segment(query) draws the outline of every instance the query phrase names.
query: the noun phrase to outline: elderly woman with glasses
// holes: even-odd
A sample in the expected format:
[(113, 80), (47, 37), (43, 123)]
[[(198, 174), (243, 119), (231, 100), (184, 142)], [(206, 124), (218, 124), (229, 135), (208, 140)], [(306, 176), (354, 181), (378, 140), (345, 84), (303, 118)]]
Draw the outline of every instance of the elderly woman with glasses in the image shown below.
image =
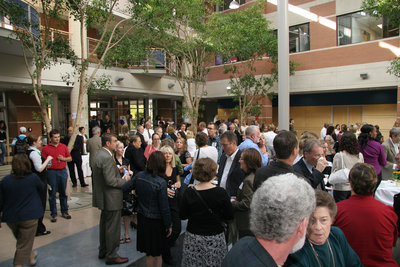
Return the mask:
[(306, 241), (302, 249), (290, 255), (284, 265), (285, 266), (297, 266), (314, 267), (333, 266), (338, 267), (363, 266), (361, 263), (359, 258), (347, 241), (345, 235), (340, 229), (332, 225), (337, 212), (337, 207), (333, 197), (326, 192), (321, 190), (316, 190), (316, 208), (310, 218), (307, 230)]

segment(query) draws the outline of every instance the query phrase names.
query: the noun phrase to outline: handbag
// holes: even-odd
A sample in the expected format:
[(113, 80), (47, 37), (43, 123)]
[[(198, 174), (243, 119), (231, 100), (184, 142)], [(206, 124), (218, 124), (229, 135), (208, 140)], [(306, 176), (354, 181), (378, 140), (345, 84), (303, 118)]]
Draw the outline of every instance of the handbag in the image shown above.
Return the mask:
[(345, 183), (349, 182), (349, 175), (350, 169), (348, 168), (343, 168), (345, 167), (343, 159), (344, 154), (342, 153), (344, 152), (340, 152), (341, 157), (342, 169), (336, 171), (330, 175), (329, 179), (329, 183), (335, 185), (333, 184)]
[(191, 187), (194, 191), (203, 204), (207, 209), (212, 216), (218, 221), (224, 230), (225, 240), (228, 245), (229, 237), (229, 224), (224, 221), (212, 211), (212, 210), (207, 204), (198, 192), (194, 186), (192, 187)]

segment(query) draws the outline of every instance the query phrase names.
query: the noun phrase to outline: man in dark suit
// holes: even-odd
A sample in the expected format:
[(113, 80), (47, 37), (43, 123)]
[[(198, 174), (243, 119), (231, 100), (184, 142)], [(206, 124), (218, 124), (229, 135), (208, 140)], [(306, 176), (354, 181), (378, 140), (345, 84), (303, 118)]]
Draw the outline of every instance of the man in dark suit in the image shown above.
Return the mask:
[(390, 136), (387, 140), (382, 143), (386, 157), (387, 161), (387, 163), (382, 169), (382, 178), (386, 180), (391, 178), (393, 174), (393, 171), (398, 170), (400, 166), (397, 166), (396, 162), (395, 157), (399, 152), (400, 132), (400, 127), (393, 127), (390, 131)]
[(242, 136), (236, 128), (236, 125), (233, 123), (232, 122), (229, 126), (229, 130), (233, 132), (237, 137), (238, 141), (238, 145), (240, 145), (242, 141)]
[(309, 181), (311, 185), (314, 189), (318, 189), (325, 190), (324, 176), (323, 171), (328, 165), (328, 161), (325, 159), (322, 145), (320, 141), (316, 139), (308, 139), (304, 145), (303, 152), (303, 156), (293, 167), (295, 171), (301, 174)]
[(270, 177), (282, 174), (289, 173), (295, 173), (293, 167), (293, 163), (297, 156), (299, 151), (298, 140), (295, 134), (289, 131), (281, 131), (274, 139), (273, 144), (276, 155), (276, 159), (270, 162), (270, 164), (264, 167), (258, 169), (255, 174), (254, 183), (254, 191), (258, 189), (264, 181)]
[(146, 163), (146, 159), (144, 155), (144, 151), (141, 148), (141, 144), (142, 144), (139, 136), (138, 135), (134, 135), (130, 137), (130, 143), (126, 149), (124, 157), (129, 160), (130, 164), (130, 168), (133, 173), (135, 174), (141, 171), (145, 170)]
[[(117, 253), (120, 244), (121, 222), (121, 215), (123, 195), (121, 188), (126, 181), (121, 178), (119, 169), (116, 165), (112, 155), (116, 148), (118, 142), (116, 136), (111, 134), (103, 134), (102, 139), (102, 143), (103, 147), (98, 151), (93, 161), (93, 207), (97, 207), (101, 210), (100, 223), (99, 229), (100, 233), (100, 240), (99, 253), (98, 257), (101, 259), (106, 258), (106, 264), (120, 264), (128, 262), (128, 258), (124, 257), (120, 257)], [(127, 179), (130, 180), (129, 176)]]
[(97, 120), (95, 115), (93, 115), (91, 121), (89, 123), (89, 137), (91, 138), (93, 136), (93, 132), (92, 131), (95, 126), (98, 126)]
[(137, 128), (136, 136), (137, 134), (140, 138), (141, 142), (141, 148), (142, 148), (144, 152), (147, 146), (147, 143), (145, 142), (144, 135), (144, 127), (141, 125), (140, 124)]
[[(72, 161), (68, 162), (67, 163), (71, 180), (72, 184), (72, 187), (77, 187), (77, 181), (74, 167), (76, 166), (81, 187), (86, 187), (89, 185), (85, 183), (82, 167), (82, 163), (83, 143), (83, 137), (80, 135), (76, 135), (76, 138), (72, 149), (70, 152), (72, 159)], [(68, 144), (73, 134), (73, 127), (69, 127), (68, 130), (68, 135), (63, 139), (62, 143), (68, 146)]]
[(98, 125), (103, 132), (104, 124), (104, 123), (102, 119), (101, 120), (101, 116), (99, 113), (97, 116), (97, 127)]
[(220, 140), (221, 145), (224, 152), (221, 156), (220, 161), (219, 167), (217, 175), (218, 181), (218, 186), (225, 188), (229, 196), (236, 196), (238, 188), (243, 181), (245, 177), (245, 173), (240, 167), (239, 160), (241, 156), (241, 152), (237, 146), (237, 138), (235, 134), (231, 131), (227, 131), (221, 135)]

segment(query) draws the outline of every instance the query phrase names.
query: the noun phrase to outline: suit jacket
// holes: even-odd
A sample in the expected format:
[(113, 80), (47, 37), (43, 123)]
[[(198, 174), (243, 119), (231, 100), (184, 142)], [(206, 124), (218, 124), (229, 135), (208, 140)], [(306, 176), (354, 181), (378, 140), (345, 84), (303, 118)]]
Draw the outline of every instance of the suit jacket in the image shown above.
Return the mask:
[(382, 179), (384, 179), (386, 180), (391, 178), (394, 170), (393, 169), (393, 165), (397, 163), (395, 163), (395, 158), (396, 154), (395, 149), (389, 137), (387, 140), (382, 143), (386, 157), (387, 161), (387, 163), (382, 169)]
[(101, 148), (94, 157), (92, 170), (93, 172), (92, 176), (93, 180), (93, 207), (97, 207), (101, 210), (114, 211), (122, 209), (123, 193), (121, 188), (125, 182), (121, 177), (118, 167), (117, 167), (113, 158), (110, 154), (105, 148)]
[(293, 166), (293, 169), (297, 172), (301, 174), (309, 181), (311, 186), (315, 189), (320, 185), (321, 189), (325, 191), (324, 177), (325, 177), (323, 173), (314, 168), (312, 173), (310, 173), (302, 158)]
[(255, 175), (253, 187), (255, 192), (261, 185), (261, 184), (269, 178), (273, 176), (289, 173), (294, 173), (297, 175), (294, 170), (292, 166), (288, 164), (278, 160), (272, 160), (274, 161), (270, 161), (269, 165), (260, 168), (256, 170)]
[(144, 152), (147, 146), (147, 143), (145, 141), (143, 134), (142, 134), (138, 132), (136, 132), (136, 136), (137, 135), (140, 137), (141, 141), (142, 145), (141, 143), (141, 148), (142, 148)]
[[(81, 159), (81, 156), (83, 152), (84, 144), (83, 146), (84, 142), (83, 138), (81, 135), (77, 135), (72, 149), (70, 152), (71, 156), (73, 161), (77, 161)], [(61, 143), (65, 144), (67, 147), (70, 140), (71, 136), (67, 135), (62, 139)]]
[[(226, 190), (229, 196), (236, 196), (237, 194), (238, 189), (240, 185), (243, 181), (245, 177), (245, 173), (244, 172), (240, 167), (239, 158), (240, 160), (241, 154), (241, 150), (238, 150), (233, 161), (227, 177), (226, 186)], [(218, 186), (220, 185), (221, 179), (224, 171), (227, 158), (226, 154), (224, 152), (221, 156), (217, 175), (218, 181)]]
[(89, 164), (92, 169), (93, 167), (93, 160), (96, 154), (101, 147), (102, 147), (101, 138), (101, 137), (96, 135), (87, 140), (87, 151), (89, 154)]

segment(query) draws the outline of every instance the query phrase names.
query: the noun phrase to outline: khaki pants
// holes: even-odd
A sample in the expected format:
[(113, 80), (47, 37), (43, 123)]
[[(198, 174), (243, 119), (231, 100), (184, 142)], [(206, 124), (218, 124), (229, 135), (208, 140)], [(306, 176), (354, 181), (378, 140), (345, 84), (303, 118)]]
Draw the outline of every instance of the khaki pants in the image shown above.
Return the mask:
[(16, 246), (16, 251), (14, 257), (14, 265), (21, 265), (29, 263), (31, 253), (38, 223), (38, 219), (34, 219), (30, 220), (18, 222), (7, 222), (7, 226), (8, 225), (17, 241)]

